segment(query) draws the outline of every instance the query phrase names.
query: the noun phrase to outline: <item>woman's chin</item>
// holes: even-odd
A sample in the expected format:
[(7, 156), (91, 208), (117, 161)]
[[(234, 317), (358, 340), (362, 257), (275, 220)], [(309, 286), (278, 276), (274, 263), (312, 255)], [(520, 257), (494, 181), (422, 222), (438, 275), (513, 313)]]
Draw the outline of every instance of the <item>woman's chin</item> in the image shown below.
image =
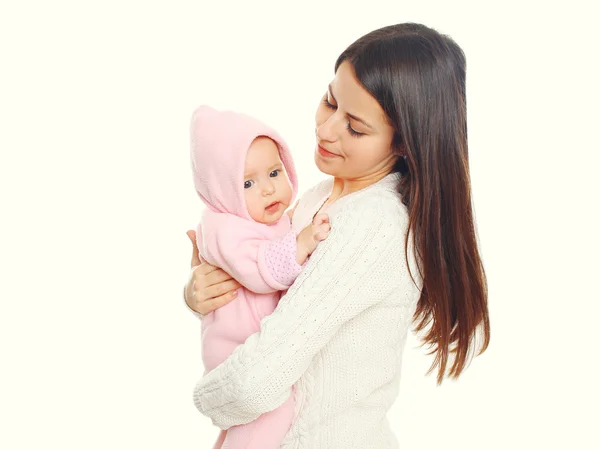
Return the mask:
[(315, 164), (319, 170), (323, 173), (328, 175), (335, 176), (337, 172), (333, 164), (329, 163), (322, 158), (318, 153), (319, 152), (315, 152), (314, 155), (314, 160)]

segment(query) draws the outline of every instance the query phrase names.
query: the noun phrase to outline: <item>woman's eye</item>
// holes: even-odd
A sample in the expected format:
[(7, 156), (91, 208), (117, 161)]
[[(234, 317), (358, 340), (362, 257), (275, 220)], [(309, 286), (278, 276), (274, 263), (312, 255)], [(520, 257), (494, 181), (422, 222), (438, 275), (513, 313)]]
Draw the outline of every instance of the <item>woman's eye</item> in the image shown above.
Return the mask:
[(280, 171), (281, 170), (275, 170), (271, 172), (270, 175), (272, 177), (277, 177)]
[(349, 122), (347, 124), (347, 129), (351, 136), (355, 137), (359, 137), (363, 135), (365, 133), (361, 133), (357, 131), (352, 128)]
[(337, 106), (332, 104), (329, 102), (327, 97), (324, 97), (323, 102), (324, 105), (328, 108), (333, 110), (337, 109)]
[(244, 189), (248, 189), (249, 188), (253, 185), (253, 181), (249, 180), (248, 180), (244, 182)]

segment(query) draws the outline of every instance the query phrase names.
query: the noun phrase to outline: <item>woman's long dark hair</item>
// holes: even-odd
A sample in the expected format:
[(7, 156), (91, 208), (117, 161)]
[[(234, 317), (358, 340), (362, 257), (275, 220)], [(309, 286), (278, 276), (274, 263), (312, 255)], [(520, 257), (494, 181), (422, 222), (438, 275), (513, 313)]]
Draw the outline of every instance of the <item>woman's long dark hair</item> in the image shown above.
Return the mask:
[(380, 104), (396, 132), (393, 145), (399, 157), (395, 170), (402, 173), (399, 191), (409, 214), (409, 230), (406, 241), (405, 251), (412, 234), (417, 262), (423, 281), (423, 288), (414, 317), (417, 333), (431, 324), (423, 339), (423, 344), (429, 344), (436, 356), (428, 374), (438, 367), (437, 383), (442, 384), (450, 353), (455, 358), (447, 376), (457, 378), (465, 368), (476, 337), (478, 326), (482, 325), (483, 337), (479, 355), (488, 347), (490, 336), (490, 328), (487, 301), (487, 281), (478, 248), (472, 206), (468, 158), (465, 85), (466, 61), (463, 51), (451, 38), (421, 24), (405, 23), (378, 29), (358, 39), (339, 56), (335, 66), (335, 71), (346, 60), (352, 65), (357, 79)]

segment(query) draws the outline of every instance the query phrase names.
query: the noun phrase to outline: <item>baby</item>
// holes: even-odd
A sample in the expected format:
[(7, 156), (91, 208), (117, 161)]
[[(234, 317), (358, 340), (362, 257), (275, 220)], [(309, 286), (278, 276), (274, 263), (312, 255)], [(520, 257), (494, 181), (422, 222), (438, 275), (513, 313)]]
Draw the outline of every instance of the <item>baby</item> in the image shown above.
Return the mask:
[[(194, 112), (191, 123), (191, 161), (196, 191), (206, 206), (196, 233), (200, 256), (209, 263), (221, 267), (243, 286), (234, 300), (204, 317), (202, 324), (202, 358), (207, 372), (223, 362), (246, 338), (260, 330), (260, 320), (275, 310), (282, 292), (289, 288), (320, 241), (326, 238), (330, 229), (328, 215), (318, 214), (311, 224), (297, 234), (291, 227), (291, 212), (284, 213), (297, 194), (297, 177), (289, 148), (277, 132), (254, 118), (230, 111), (218, 111), (207, 106), (201, 106)], [(251, 423), (222, 431), (214, 447), (224, 449), (277, 449), (289, 428), (293, 415), (294, 403), (291, 395), (279, 408), (264, 414)]]

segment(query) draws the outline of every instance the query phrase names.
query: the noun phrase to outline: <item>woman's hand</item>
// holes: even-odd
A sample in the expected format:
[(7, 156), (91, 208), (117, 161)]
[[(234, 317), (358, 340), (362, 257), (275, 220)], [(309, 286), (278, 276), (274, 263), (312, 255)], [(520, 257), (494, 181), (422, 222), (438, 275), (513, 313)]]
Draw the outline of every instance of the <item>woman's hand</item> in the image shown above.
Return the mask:
[(237, 296), (237, 289), (242, 286), (227, 273), (220, 268), (201, 260), (196, 243), (196, 235), (195, 231), (191, 230), (186, 232), (191, 241), (193, 246), (193, 250), (191, 264), (192, 270), (184, 291), (185, 299), (188, 306), (193, 310), (203, 315), (205, 315), (226, 304), (232, 300)]

